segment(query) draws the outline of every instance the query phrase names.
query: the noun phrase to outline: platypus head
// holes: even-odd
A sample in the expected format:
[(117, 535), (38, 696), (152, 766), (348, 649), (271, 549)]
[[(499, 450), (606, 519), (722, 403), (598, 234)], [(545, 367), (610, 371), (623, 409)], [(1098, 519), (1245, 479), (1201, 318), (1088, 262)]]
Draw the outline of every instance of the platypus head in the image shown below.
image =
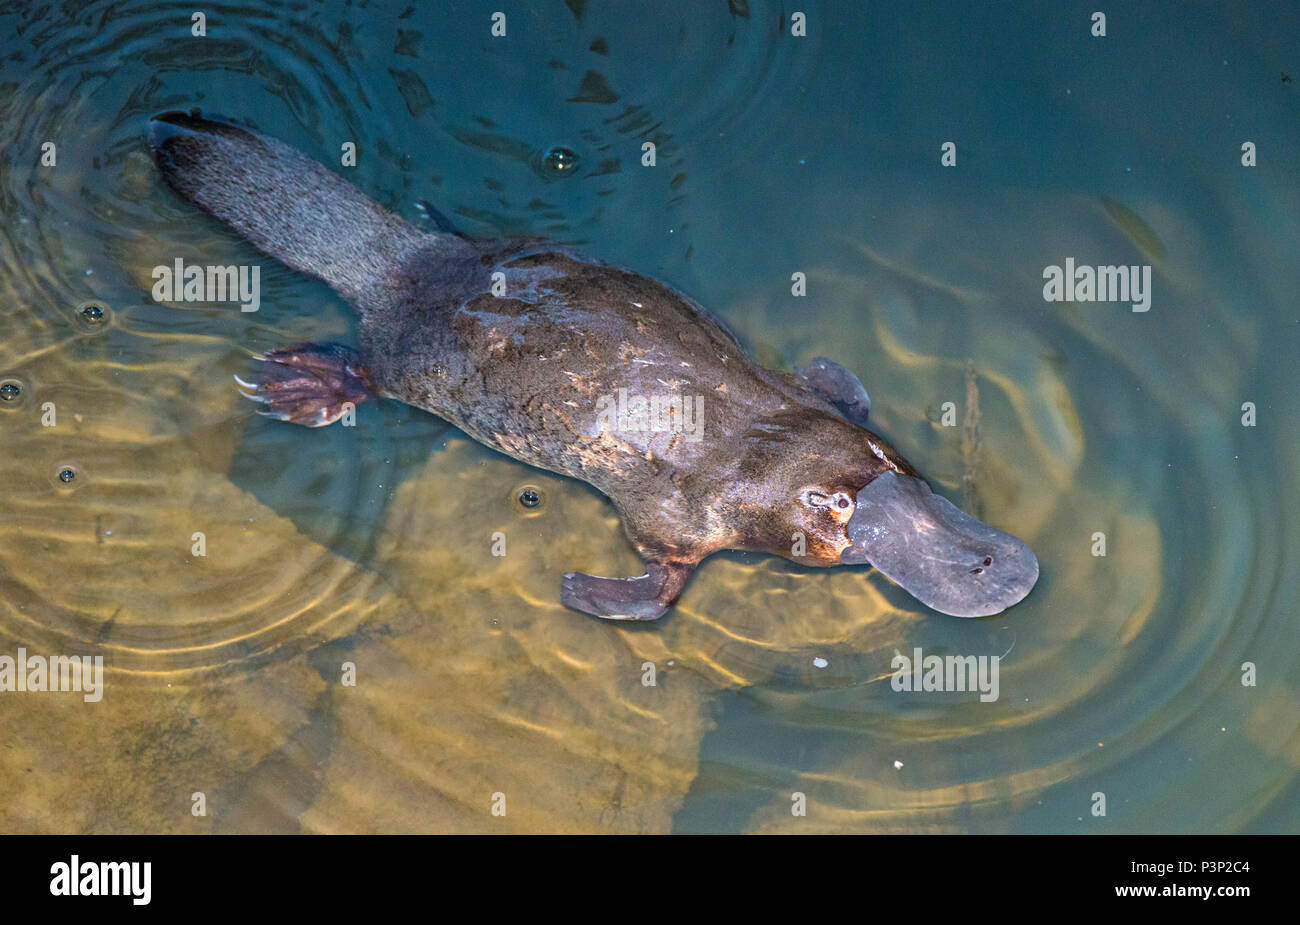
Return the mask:
[[(770, 549), (797, 561), (822, 565), (870, 564), (930, 608), (957, 617), (980, 617), (998, 613), (1022, 600), (1036, 583), (1039, 571), (1037, 559), (1023, 542), (967, 514), (931, 489), (917, 471), (887, 442), (874, 433), (836, 419), (817, 415), (788, 422), (792, 432), (777, 439), (787, 453), (750, 455), (746, 462), (779, 460), (767, 485), (785, 484), (776, 503), (781, 518), (805, 539), (789, 548)], [(810, 447), (791, 454), (791, 444)]]

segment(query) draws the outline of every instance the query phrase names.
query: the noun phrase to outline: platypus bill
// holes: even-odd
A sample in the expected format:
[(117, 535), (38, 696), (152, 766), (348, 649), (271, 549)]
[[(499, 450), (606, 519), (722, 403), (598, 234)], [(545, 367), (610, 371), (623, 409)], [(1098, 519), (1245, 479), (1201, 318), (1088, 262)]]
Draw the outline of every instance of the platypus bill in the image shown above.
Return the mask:
[[(359, 350), (333, 344), (295, 346), (269, 353), (246, 393), (278, 418), (315, 427), (333, 422), (358, 403), (379, 397), (403, 401), (446, 419), (480, 442), (530, 465), (586, 481), (610, 498), (647, 566), (644, 576), (617, 579), (570, 572), (562, 581), (563, 604), (606, 619), (654, 620), (671, 608), (701, 560), (717, 550), (739, 549), (778, 554), (808, 565), (870, 564), (933, 609), (962, 618), (995, 614), (1023, 599), (1038, 579), (1038, 561), (1024, 543), (971, 517), (931, 491), (918, 472), (882, 438), (865, 428), (870, 402), (859, 380), (843, 367), (821, 357), (791, 375), (756, 365), (731, 335), (692, 300), (652, 280), (536, 239), (472, 241), (449, 231), (425, 233), (379, 206), (332, 172), (287, 145), (243, 127), (202, 117), (197, 113), (164, 113), (150, 123), (156, 163), (173, 189), (281, 262), (330, 283), (359, 313)], [(639, 403), (661, 411), (652, 427), (625, 406)], [(693, 407), (692, 432), (679, 425)]]

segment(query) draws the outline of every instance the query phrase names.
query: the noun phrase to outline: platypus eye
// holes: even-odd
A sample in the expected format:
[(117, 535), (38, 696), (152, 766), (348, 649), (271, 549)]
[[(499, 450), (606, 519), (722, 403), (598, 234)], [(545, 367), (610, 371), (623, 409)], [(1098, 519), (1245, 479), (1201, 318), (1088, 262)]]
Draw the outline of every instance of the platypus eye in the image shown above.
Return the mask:
[(853, 512), (853, 499), (847, 492), (841, 491), (826, 493), (810, 489), (804, 492), (804, 499), (806, 503), (812, 506), (826, 509), (838, 519), (847, 519)]

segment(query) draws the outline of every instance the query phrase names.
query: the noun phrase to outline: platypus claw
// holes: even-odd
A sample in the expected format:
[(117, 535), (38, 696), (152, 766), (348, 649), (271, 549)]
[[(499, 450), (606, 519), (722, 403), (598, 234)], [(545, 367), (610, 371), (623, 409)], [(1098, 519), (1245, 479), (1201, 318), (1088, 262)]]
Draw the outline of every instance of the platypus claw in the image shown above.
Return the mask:
[(234, 377), (244, 397), (269, 406), (269, 410), (257, 411), (261, 415), (310, 427), (320, 427), (336, 421), (357, 405), (374, 397), (368, 377), (355, 351), (338, 344), (302, 345), (273, 351), (263, 357), (263, 364), (255, 384), (247, 382), (238, 376)]
[(268, 398), (258, 393), (258, 387), (254, 384), (248, 382), (244, 380), (237, 375), (232, 376), (239, 387), (239, 391), (242, 397), (255, 402), (265, 403), (270, 402)]

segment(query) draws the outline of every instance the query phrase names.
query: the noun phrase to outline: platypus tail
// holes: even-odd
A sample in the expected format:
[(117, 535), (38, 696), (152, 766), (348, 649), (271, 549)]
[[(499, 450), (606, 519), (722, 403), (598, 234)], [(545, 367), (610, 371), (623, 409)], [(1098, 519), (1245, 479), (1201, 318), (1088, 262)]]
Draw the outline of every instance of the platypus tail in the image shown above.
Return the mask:
[(242, 127), (201, 117), (197, 112), (168, 112), (151, 121), (150, 136), (155, 161), (169, 184), (185, 198), (226, 223), (262, 250), (291, 267), (323, 279), (360, 308), (411, 251), (435, 240), (379, 206), (342, 178), (289, 146)]

